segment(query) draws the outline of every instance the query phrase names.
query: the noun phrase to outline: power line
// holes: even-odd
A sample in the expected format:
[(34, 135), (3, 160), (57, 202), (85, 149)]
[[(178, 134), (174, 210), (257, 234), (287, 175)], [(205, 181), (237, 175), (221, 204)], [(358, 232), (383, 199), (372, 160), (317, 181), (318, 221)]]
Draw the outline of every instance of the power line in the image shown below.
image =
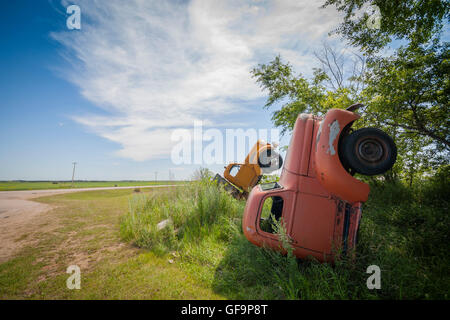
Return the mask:
[(73, 162), (73, 169), (72, 182), (72, 186), (71, 186), (73, 189), (74, 179), (75, 171), (75, 167), (77, 163), (78, 162)]

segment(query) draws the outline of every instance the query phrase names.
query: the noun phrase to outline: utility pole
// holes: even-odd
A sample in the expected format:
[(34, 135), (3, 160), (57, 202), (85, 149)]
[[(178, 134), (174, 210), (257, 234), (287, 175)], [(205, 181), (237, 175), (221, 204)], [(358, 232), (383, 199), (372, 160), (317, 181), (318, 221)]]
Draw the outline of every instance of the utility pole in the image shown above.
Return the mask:
[(155, 172), (155, 181), (157, 181), (157, 176), (158, 172), (156, 170)]
[(75, 162), (73, 162), (73, 169), (72, 182), (72, 186), (71, 186), (73, 189), (74, 179), (75, 171), (75, 167), (77, 163)]

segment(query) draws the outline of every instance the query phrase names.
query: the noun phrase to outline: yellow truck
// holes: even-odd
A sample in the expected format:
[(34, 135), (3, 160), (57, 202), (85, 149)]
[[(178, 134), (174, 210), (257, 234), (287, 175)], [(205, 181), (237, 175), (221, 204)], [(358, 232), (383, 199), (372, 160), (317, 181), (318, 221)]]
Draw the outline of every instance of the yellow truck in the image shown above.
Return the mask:
[(246, 157), (243, 163), (231, 163), (226, 166), (222, 177), (219, 173), (213, 178), (218, 183), (224, 185), (225, 189), (231, 193), (236, 199), (246, 199), (252, 188), (257, 185), (264, 174), (268, 174), (282, 167), (283, 160), (280, 154), (275, 151), (276, 145), (269, 144), (263, 140), (258, 140)]

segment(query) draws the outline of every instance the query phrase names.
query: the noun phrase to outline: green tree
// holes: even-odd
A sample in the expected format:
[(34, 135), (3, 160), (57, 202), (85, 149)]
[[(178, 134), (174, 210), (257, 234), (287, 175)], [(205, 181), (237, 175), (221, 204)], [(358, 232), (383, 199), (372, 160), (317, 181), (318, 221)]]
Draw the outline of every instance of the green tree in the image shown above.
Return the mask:
[(279, 56), (267, 64), (263, 64), (253, 69), (253, 75), (264, 90), (269, 92), (265, 108), (275, 107), (272, 117), (275, 125), (281, 127), (283, 133), (291, 131), (299, 113), (306, 112), (322, 115), (332, 108), (344, 108), (356, 102), (363, 102), (367, 107), (360, 111), (364, 117), (354, 125), (358, 127), (377, 127), (382, 129), (393, 137), (396, 142), (399, 155), (394, 169), (384, 175), (389, 180), (402, 177), (411, 184), (417, 176), (431, 168), (435, 168), (448, 161), (448, 140), (449, 134), (448, 111), (448, 80), (445, 76), (448, 66), (447, 50), (439, 50), (431, 49), (427, 51), (416, 49), (420, 51), (400, 51), (403, 56), (370, 61), (367, 71), (363, 66), (360, 73), (352, 73), (337, 85), (328, 84), (334, 76), (344, 69), (353, 70), (351, 66), (340, 64), (326, 68), (316, 69), (312, 79), (307, 79), (301, 75), (295, 75), (290, 64), (283, 62)]
[[(409, 166), (407, 172), (414, 168), (435, 167), (444, 163), (448, 163), (450, 148), (449, 123), (449, 76), (450, 72), (448, 42), (441, 40), (443, 27), (450, 21), (450, 0), (407, 0), (401, 1), (371, 0), (327, 0), (323, 7), (334, 6), (345, 15), (343, 21), (335, 31), (364, 53), (368, 60), (368, 65), (365, 82), (366, 88), (362, 98), (368, 106), (366, 120), (384, 127), (395, 135), (402, 150), (401, 156), (408, 162), (400, 164)], [(367, 8), (368, 4), (379, 7), (381, 20), (378, 28), (369, 28), (367, 24), (369, 18), (368, 14), (358, 15), (358, 11)], [(401, 46), (394, 50), (394, 54), (388, 57), (376, 54), (382, 49), (389, 46), (393, 40), (400, 40)]]
[(212, 178), (214, 174), (212, 171), (207, 168), (201, 167), (194, 171), (194, 172), (191, 178), (193, 180), (206, 180), (210, 181)]
[[(358, 47), (368, 53), (373, 53), (386, 46), (393, 40), (401, 40), (410, 46), (414, 47), (434, 41), (440, 38), (440, 33), (446, 21), (448, 22), (450, 18), (449, 7), (450, 9), (450, 1), (446, 0), (403, 0), (399, 1), (385, 0), (326, 0), (322, 7), (335, 6), (337, 10), (344, 13), (343, 21), (339, 27), (335, 31), (349, 41), (352, 46)], [(369, 17), (368, 13), (358, 14), (369, 5), (375, 5), (380, 9), (381, 19), (379, 28), (368, 28), (367, 24)]]
[[(344, 108), (353, 103), (360, 102), (366, 104), (362, 120), (357, 122), (357, 126), (372, 126), (381, 128), (395, 139), (399, 153), (396, 167), (387, 175), (400, 176), (412, 183), (415, 177), (431, 168), (436, 168), (449, 162), (450, 145), (449, 94), (449, 81), (450, 68), (448, 43), (440, 40), (442, 28), (449, 18), (449, 1), (412, 1), (326, 0), (324, 7), (334, 5), (340, 11), (345, 13), (343, 21), (336, 31), (363, 53), (357, 56), (360, 64), (353, 63), (353, 68), (344, 67), (345, 58), (338, 54), (327, 45), (316, 56), (322, 67), (314, 70), (312, 79), (307, 79), (301, 74), (295, 75), (289, 63), (283, 63), (279, 56), (267, 64), (259, 65), (251, 72), (262, 88), (268, 92), (266, 108), (281, 105), (272, 115), (273, 123), (282, 128), (282, 132), (291, 131), (299, 112), (310, 112), (322, 116), (329, 108)], [(376, 5), (380, 9), (381, 17), (379, 28), (367, 28), (368, 15), (356, 15), (360, 10), (366, 8), (369, 4)], [(376, 53), (391, 44), (393, 40), (401, 40), (402, 46), (396, 48), (390, 57)], [(353, 74), (345, 75), (344, 69), (353, 70)]]
[(448, 116), (450, 112), (450, 82), (449, 78), (450, 70), (450, 53), (448, 49), (448, 44), (434, 44), (429, 48), (400, 48), (397, 53), (390, 57), (373, 58), (369, 65), (369, 71), (366, 81), (367, 86), (363, 93), (369, 99), (368, 112), (372, 118), (376, 118), (383, 126), (394, 127), (401, 133), (410, 134), (414, 133), (431, 139), (429, 144), (433, 143), (435, 150), (441, 152), (450, 149), (450, 121)]
[(293, 129), (296, 120), (299, 113), (312, 113), (318, 115), (323, 115), (331, 108), (343, 108), (352, 104), (352, 89), (342, 84), (334, 90), (327, 89), (326, 82), (331, 81), (331, 77), (322, 69), (315, 69), (313, 79), (307, 79), (302, 74), (296, 75), (293, 71), (292, 66), (288, 63), (282, 62), (281, 57), (277, 56), (275, 59), (267, 64), (261, 64), (252, 70), (253, 76), (260, 85), (262, 89), (268, 92), (268, 97), (264, 108), (269, 108), (281, 102), (282, 104), (281, 108), (272, 112), (272, 119), (275, 125), (281, 128), (283, 134)]

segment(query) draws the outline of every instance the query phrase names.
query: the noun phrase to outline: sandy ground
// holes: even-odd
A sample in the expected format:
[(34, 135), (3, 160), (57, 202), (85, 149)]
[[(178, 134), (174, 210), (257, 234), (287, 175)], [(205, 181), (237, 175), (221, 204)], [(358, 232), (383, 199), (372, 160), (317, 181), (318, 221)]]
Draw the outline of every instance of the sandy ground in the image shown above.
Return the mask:
[(41, 228), (45, 232), (46, 219), (39, 219), (52, 207), (49, 205), (32, 201), (33, 198), (73, 192), (99, 190), (122, 189), (145, 188), (159, 188), (177, 185), (158, 185), (156, 186), (138, 186), (116, 187), (83, 188), (73, 189), (41, 190), (13, 191), (0, 191), (0, 263), (7, 261), (23, 246), (26, 241), (20, 241), (26, 239), (27, 235)]

